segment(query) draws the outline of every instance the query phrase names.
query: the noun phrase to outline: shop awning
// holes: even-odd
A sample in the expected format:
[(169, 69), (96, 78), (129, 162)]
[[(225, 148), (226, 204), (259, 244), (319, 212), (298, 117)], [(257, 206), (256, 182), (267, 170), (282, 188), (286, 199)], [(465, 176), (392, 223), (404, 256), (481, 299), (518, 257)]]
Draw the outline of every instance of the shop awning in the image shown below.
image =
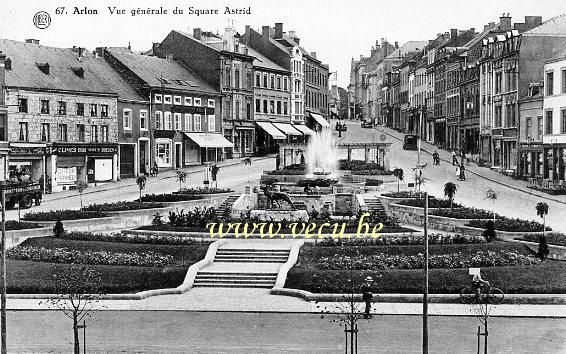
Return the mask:
[(187, 137), (201, 147), (206, 148), (233, 148), (233, 143), (228, 140), (223, 136), (219, 134), (211, 133), (184, 133)]
[(269, 122), (256, 122), (257, 125), (274, 139), (278, 140), (282, 139), (282, 140), (286, 139), (286, 136), (271, 123)]
[(319, 114), (309, 112), (310, 116), (319, 124), (323, 127), (330, 127), (330, 123), (321, 115)]
[(302, 136), (303, 134), (298, 130), (294, 128), (291, 124), (285, 123), (273, 123), (273, 124), (276, 128), (280, 130), (288, 136)]
[(315, 132), (309, 128), (305, 125), (293, 125), (294, 128), (300, 131), (305, 135), (315, 135)]

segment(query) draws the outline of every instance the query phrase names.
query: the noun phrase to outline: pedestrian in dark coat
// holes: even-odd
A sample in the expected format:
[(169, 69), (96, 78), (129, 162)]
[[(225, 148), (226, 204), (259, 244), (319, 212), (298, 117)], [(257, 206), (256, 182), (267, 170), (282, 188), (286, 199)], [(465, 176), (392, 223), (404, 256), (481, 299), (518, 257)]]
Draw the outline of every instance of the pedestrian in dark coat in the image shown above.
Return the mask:
[(371, 276), (367, 276), (363, 285), (362, 286), (362, 299), (365, 303), (365, 309), (364, 318), (368, 319), (372, 317), (370, 313), (371, 309), (371, 304), (373, 299), (373, 295), (371, 291), (372, 289), (373, 279)]

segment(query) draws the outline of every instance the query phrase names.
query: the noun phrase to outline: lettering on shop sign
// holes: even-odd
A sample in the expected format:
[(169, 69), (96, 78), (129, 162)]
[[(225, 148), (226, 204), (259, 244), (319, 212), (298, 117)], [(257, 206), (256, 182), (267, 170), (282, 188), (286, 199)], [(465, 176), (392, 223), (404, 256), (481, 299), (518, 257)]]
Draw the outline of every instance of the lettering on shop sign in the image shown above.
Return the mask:
[(105, 147), (101, 146), (57, 146), (53, 148), (53, 154), (62, 155), (78, 155), (99, 154), (117, 154), (117, 148), (112, 146)]

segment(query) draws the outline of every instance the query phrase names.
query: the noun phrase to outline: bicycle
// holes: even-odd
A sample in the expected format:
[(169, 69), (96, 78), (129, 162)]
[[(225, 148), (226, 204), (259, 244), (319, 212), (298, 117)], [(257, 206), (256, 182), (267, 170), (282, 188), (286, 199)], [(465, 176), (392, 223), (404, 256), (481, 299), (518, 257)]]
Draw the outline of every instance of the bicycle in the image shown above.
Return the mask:
[[(503, 302), (504, 298), (504, 294), (501, 289), (489, 286), (481, 286), (480, 289), (479, 298), (476, 289), (474, 286), (469, 285), (461, 289), (460, 294), (460, 299), (462, 303), (467, 304), (472, 304), (487, 303), (497, 305)], [(481, 291), (483, 287), (486, 291)]]

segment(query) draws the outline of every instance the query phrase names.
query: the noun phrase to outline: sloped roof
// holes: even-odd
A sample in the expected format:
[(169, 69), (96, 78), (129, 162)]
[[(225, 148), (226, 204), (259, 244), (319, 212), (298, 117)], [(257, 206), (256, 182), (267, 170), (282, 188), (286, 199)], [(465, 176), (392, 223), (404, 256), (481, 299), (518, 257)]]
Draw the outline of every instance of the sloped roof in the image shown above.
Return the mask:
[[(103, 94), (116, 94), (108, 88), (111, 87), (120, 88), (120, 91), (129, 96), (140, 97), (122, 84), (117, 76), (108, 74), (109, 69), (104, 61), (100, 57), (100, 60), (91, 57), (89, 52), (85, 50), (86, 55), (79, 59), (78, 55), (70, 49), (52, 47), (0, 38), (0, 49), (11, 61), (11, 70), (6, 70), (6, 85), (10, 86), (54, 90)], [(39, 69), (38, 64), (49, 64), (49, 74), (44, 73)], [(79, 70), (83, 72), (82, 77), (74, 73)]]
[(125, 48), (107, 48), (108, 52), (137, 75), (150, 86), (155, 87), (163, 87), (171, 89), (196, 91), (217, 94), (218, 92), (199, 77), (180, 63), (174, 60), (158, 58), (158, 57), (134, 54)]
[(288, 72), (289, 71), (285, 69), (275, 63), (257, 51), (249, 47), (248, 48), (248, 55), (252, 56), (256, 58), (253, 62), (253, 65), (257, 67), (269, 69), (273, 70), (284, 71)]
[(541, 25), (530, 30), (522, 33), (523, 36), (566, 36), (566, 14), (561, 14), (542, 23)]
[(386, 58), (390, 59), (401, 58), (410, 53), (418, 51), (423, 50), (428, 43), (428, 41), (408, 41), (403, 45), (399, 48), (394, 51)]

